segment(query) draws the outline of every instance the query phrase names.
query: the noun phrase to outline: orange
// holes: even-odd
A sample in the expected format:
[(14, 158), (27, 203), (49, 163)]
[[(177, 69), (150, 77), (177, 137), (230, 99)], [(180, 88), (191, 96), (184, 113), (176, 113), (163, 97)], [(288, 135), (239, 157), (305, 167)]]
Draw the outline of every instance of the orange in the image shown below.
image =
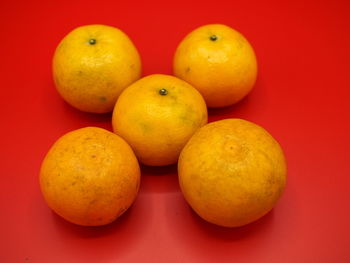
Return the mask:
[(186, 200), (196, 213), (208, 222), (227, 227), (235, 227), (245, 225), (258, 219), (271, 210), (279, 199), (285, 187), (286, 181), (286, 161), (282, 150), (279, 144), (268, 132), (258, 125), (239, 119), (227, 119), (210, 123), (199, 129), (188, 142), (181, 153), (178, 164), (178, 170), (180, 186)]
[(197, 28), (186, 36), (178, 46), (174, 58), (173, 65), (174, 75), (186, 81), (198, 89), (203, 96), (206, 102), (208, 107), (224, 107), (235, 103), (239, 101), (249, 93), (255, 83), (257, 75), (257, 63), (255, 54), (252, 47), (244, 36), (235, 30), (225, 25), (217, 24), (211, 24)]
[(207, 110), (204, 100), (198, 91), (186, 82), (172, 76), (155, 74), (143, 78), (137, 81), (127, 88), (120, 96), (115, 106), (112, 121), (114, 131), (128, 142), (134, 150), (136, 155), (143, 164), (154, 166), (160, 166), (169, 165), (177, 162), (180, 152), (188, 140), (198, 128), (207, 123)]
[(43, 195), (49, 207), (59, 215), (69, 221), (78, 225), (91, 226), (105, 225), (113, 221), (127, 210), (136, 198), (138, 192), (140, 181), (140, 169), (136, 158), (130, 146), (121, 138), (113, 133), (103, 129), (94, 127), (88, 127), (69, 132), (56, 141), (47, 154), (42, 163), (40, 174), (40, 184)]
[(57, 90), (64, 100), (77, 109), (88, 112), (99, 113), (103, 113), (112, 111), (115, 103), (122, 90), (136, 80), (140, 78), (141, 70), (141, 63), (139, 54), (133, 43), (125, 33), (114, 27), (102, 25), (89, 25), (76, 28), (66, 36), (65, 36), (56, 49), (53, 60), (53, 76)]

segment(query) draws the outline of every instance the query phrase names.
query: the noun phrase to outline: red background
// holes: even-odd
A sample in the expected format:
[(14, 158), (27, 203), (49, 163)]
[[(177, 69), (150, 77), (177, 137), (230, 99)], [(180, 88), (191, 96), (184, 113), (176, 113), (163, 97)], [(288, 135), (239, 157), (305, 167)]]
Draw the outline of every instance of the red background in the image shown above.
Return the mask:
[[(350, 1), (256, 1), (252, 0), (238, 1), (217, 0), (208, 2), (183, 0), (174, 2), (94, 1), (79, 1), (1, 1), (0, 6), (0, 75), (1, 92), (0, 115), (1, 175), (0, 204), (0, 262), (8, 263), (19, 262), (163, 262), (342, 262), (350, 262), (350, 212), (349, 208), (350, 162), (349, 154), (350, 142), (350, 78)], [(143, 62), (143, 74), (160, 73), (171, 74), (172, 56), (179, 41), (195, 27), (212, 22), (225, 23), (242, 32), (255, 48), (259, 64), (259, 76), (254, 90), (246, 99), (232, 107), (210, 111), (210, 121), (231, 117), (243, 118), (262, 125), (282, 144), (289, 164), (287, 190), (275, 209), (257, 222), (241, 228), (227, 229), (208, 224), (199, 218), (184, 201), (178, 186), (175, 166), (163, 168), (142, 168), (142, 184), (138, 198), (133, 207), (117, 221), (105, 227), (91, 228), (79, 227), (64, 221), (49, 210), (41, 195), (38, 183), (38, 171), (44, 155), (55, 140), (66, 132), (85, 126), (99, 126), (111, 130), (110, 115), (98, 115), (82, 113), (65, 104), (54, 89), (51, 72), (51, 61), (56, 44), (72, 29), (80, 25), (98, 23), (119, 27), (131, 37), (141, 54)]]

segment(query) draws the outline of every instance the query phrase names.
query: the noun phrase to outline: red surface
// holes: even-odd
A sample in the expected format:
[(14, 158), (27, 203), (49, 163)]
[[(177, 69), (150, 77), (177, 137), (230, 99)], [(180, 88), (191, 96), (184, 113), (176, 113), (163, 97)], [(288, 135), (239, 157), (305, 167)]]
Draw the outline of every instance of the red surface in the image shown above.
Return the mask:
[[(350, 190), (350, 154), (350, 102), (350, 33), (350, 1), (252, 1), (226, 1), (194, 2), (183, 0), (171, 3), (148, 1), (137, 3), (133, 1), (0, 1), (0, 47), (1, 101), (0, 158), (1, 162), (0, 221), (0, 263), (26, 262), (74, 263), (105, 262), (293, 262), (350, 262)], [(255, 89), (246, 99), (234, 107), (210, 111), (210, 121), (231, 117), (240, 117), (260, 124), (273, 134), (284, 148), (289, 165), (287, 188), (283, 197), (273, 211), (260, 220), (248, 226), (235, 229), (225, 229), (204, 222), (187, 206), (179, 190), (175, 167), (156, 168), (143, 168), (142, 184), (139, 196), (133, 207), (116, 222), (106, 227), (92, 228), (79, 227), (66, 222), (51, 212), (44, 202), (38, 184), (38, 171), (45, 153), (56, 139), (65, 133), (77, 128), (93, 125), (111, 129), (110, 115), (97, 115), (81, 113), (64, 103), (54, 89), (51, 73), (51, 61), (54, 50), (61, 38), (76, 26), (95, 23), (109, 24), (123, 29), (134, 41), (142, 56), (145, 75), (153, 73), (171, 73), (172, 55), (182, 37), (197, 26), (214, 22), (226, 23), (242, 32), (250, 41), (256, 50), (260, 71)]]

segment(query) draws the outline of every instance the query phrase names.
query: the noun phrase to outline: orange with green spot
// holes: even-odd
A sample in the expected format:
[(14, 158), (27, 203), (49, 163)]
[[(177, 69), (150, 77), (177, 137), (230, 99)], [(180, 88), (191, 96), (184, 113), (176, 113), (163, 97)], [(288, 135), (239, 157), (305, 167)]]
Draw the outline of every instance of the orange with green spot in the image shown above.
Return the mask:
[(196, 130), (207, 123), (207, 109), (204, 100), (198, 91), (189, 84), (175, 77), (161, 74), (155, 74), (143, 78), (137, 81), (123, 91), (118, 100), (114, 109), (112, 121), (114, 132), (126, 140), (132, 147), (140, 161), (144, 164), (154, 166), (161, 166), (173, 164), (177, 162), (180, 152), (186, 143)]

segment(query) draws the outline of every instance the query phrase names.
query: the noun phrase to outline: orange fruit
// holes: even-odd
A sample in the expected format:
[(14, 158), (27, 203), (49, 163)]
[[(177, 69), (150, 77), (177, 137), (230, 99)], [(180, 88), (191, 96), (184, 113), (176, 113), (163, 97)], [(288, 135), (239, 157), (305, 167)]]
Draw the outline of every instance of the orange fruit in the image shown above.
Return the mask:
[(211, 24), (197, 28), (186, 36), (178, 46), (174, 57), (173, 66), (174, 75), (186, 81), (198, 89), (203, 96), (206, 102), (208, 107), (224, 107), (235, 103), (239, 101), (250, 92), (255, 83), (257, 75), (257, 63), (255, 54), (252, 47), (244, 36), (235, 30), (225, 25), (219, 24)]
[(143, 78), (137, 81), (123, 91), (116, 104), (113, 113), (112, 122), (114, 131), (128, 142), (135, 152), (136, 155), (143, 164), (154, 166), (160, 166), (169, 165), (177, 162), (180, 152), (188, 140), (198, 128), (207, 123), (207, 111), (205, 103), (200, 93), (189, 84), (175, 77), (166, 75), (154, 74)]
[(94, 127), (88, 127), (69, 132), (56, 141), (47, 154), (42, 163), (40, 174), (40, 184), (43, 195), (49, 207), (59, 215), (70, 222), (80, 225), (89, 226), (105, 225), (113, 221), (127, 210), (136, 198), (138, 192), (140, 181), (140, 169), (136, 158), (130, 146), (121, 138), (113, 133), (103, 129)]
[(114, 27), (102, 25), (89, 25), (76, 28), (66, 36), (65, 36), (56, 49), (53, 60), (53, 76), (57, 90), (64, 100), (77, 109), (88, 112), (99, 113), (103, 113), (112, 111), (115, 103), (122, 90), (136, 80), (140, 78), (141, 72), (141, 63), (139, 54), (133, 43), (125, 33)]
[(286, 181), (286, 162), (282, 149), (276, 140), (262, 127), (247, 121), (239, 119), (227, 119), (210, 123), (201, 128), (196, 132), (183, 149), (179, 158), (178, 167), (179, 183), (185, 198), (197, 214), (207, 221), (224, 227), (235, 227), (245, 225), (258, 219), (270, 211), (279, 199), (285, 187)]

